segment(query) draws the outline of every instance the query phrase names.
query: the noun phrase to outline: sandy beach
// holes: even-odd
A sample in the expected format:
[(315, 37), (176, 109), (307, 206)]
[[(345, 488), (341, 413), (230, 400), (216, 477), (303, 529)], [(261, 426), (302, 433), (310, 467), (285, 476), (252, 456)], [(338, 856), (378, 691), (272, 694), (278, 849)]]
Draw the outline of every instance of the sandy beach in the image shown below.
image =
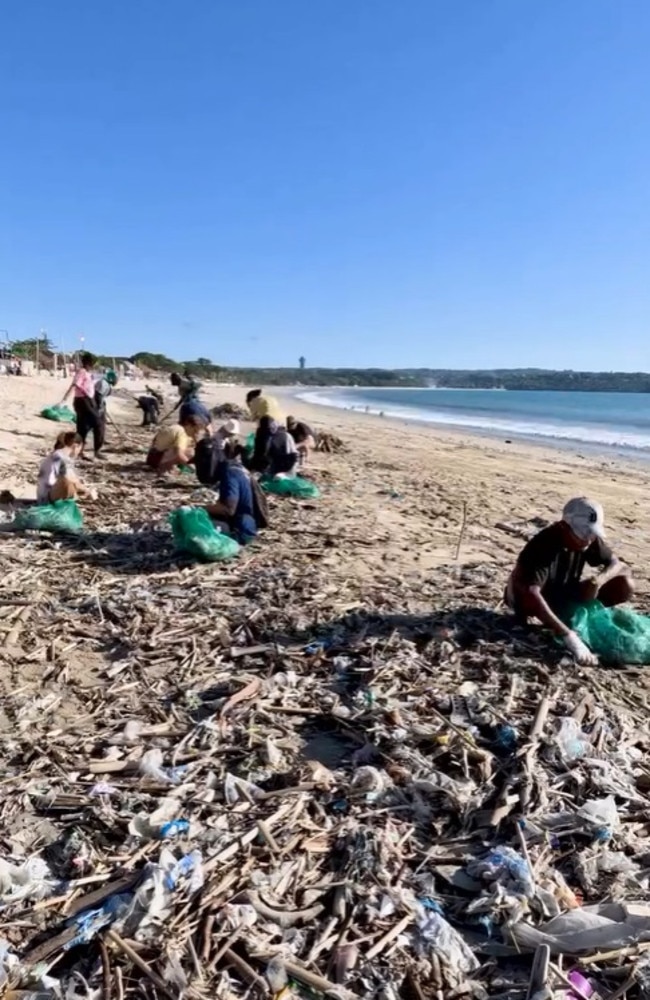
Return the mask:
[[(539, 716), (550, 748), (560, 719), (576, 710), (607, 757), (622, 740), (643, 745), (648, 724), (645, 668), (577, 668), (537, 630), (522, 629), (500, 607), (506, 575), (524, 539), (575, 494), (588, 493), (604, 502), (612, 544), (635, 570), (639, 607), (649, 609), (648, 530), (644, 519), (649, 475), (643, 466), (496, 441), (300, 404), (290, 391), (277, 392), (287, 410), (341, 437), (348, 449), (344, 455), (315, 455), (308, 471), (323, 492), (317, 501), (270, 497), (271, 527), (234, 562), (198, 565), (176, 555), (166, 520), (171, 510), (200, 496), (192, 474), (160, 483), (142, 469), (151, 432), (138, 426), (137, 385), (126, 384), (112, 400), (106, 462), (83, 465), (83, 476), (99, 488), (99, 500), (84, 504), (84, 533), (76, 537), (0, 534), (0, 751), (5, 805), (0, 830), (7, 852), (20, 860), (72, 839), (74, 852), (54, 854), (57, 899), (21, 909), (22, 922), (9, 931), (26, 967), (64, 957), (69, 915), (147, 876), (144, 863), (162, 857), (153, 817), (180, 818), (185, 834), (173, 842), (176, 859), (199, 847), (207, 879), (202, 895), (173, 897), (169, 922), (189, 981), (211, 982), (215, 997), (235, 997), (280, 951), (292, 976), (329, 996), (369, 997), (367, 982), (400, 984), (407, 975), (429, 983), (430, 970), (418, 965), (408, 938), (388, 955), (383, 952), (414, 917), (399, 901), (421, 891), (422, 868), (433, 849), (439, 862), (483, 857), (486, 843), (516, 842), (508, 816), (521, 797), (529, 820), (548, 807), (550, 782), (564, 784), (551, 798), (553, 809), (594, 796), (590, 778), (566, 784), (580, 769), (554, 771), (546, 754), (503, 756), (491, 741), (504, 720), (522, 742)], [(1, 379), (0, 489), (32, 498), (38, 464), (59, 428), (37, 416), (41, 407), (60, 401), (64, 385), (47, 377)], [(337, 972), (334, 956), (341, 925), (319, 904), (335, 876), (358, 903), (346, 932), (359, 947), (357, 972)], [(260, 884), (285, 906), (306, 907), (301, 931), (283, 944), (256, 892)], [(257, 907), (256, 927), (233, 947), (232, 924), (218, 922), (248, 899)], [(358, 916), (382, 885), (396, 904), (396, 912), (364, 925)], [(490, 721), (467, 737), (448, 712), (474, 703)], [(148, 977), (168, 975), (167, 945), (146, 946)], [(207, 402), (244, 402), (245, 389), (214, 386), (203, 394)], [(513, 974), (524, 997), (532, 956), (512, 951), (520, 966)], [(111, 938), (111, 962), (134, 968), (119, 935)], [(502, 997), (501, 960), (480, 972)], [(544, 837), (529, 844), (539, 866), (550, 863)], [(638, 820), (641, 798), (623, 799), (631, 823)], [(515, 787), (497, 820), (494, 795)], [(457, 984), (459, 972), (451, 962), (444, 981)], [(585, 903), (608, 893), (597, 890), (583, 889)], [(469, 838), (468, 801), (477, 827)], [(258, 975), (258, 996), (271, 995)], [(413, 792), (416, 777), (428, 791)], [(444, 779), (453, 791), (435, 791)]]
[[(297, 398), (297, 390), (269, 389), (282, 403), (285, 413), (293, 412), (317, 428), (332, 431), (345, 440), (350, 452), (340, 457), (314, 456), (313, 470), (327, 485), (323, 505), (333, 531), (340, 524), (348, 543), (325, 559), (333, 579), (362, 580), (385, 574), (413, 582), (438, 566), (483, 563), (494, 576), (494, 602), (498, 603), (507, 571), (520, 547), (522, 535), (534, 529), (534, 518), (554, 519), (570, 495), (586, 494), (598, 498), (605, 507), (609, 536), (620, 555), (633, 566), (641, 604), (649, 587), (648, 553), (650, 534), (643, 518), (643, 502), (650, 480), (650, 467), (616, 458), (501, 440), (308, 404)], [(0, 385), (3, 425), (0, 435), (0, 466), (3, 487), (18, 496), (33, 497), (38, 460), (44, 455), (57, 427), (37, 416), (40, 407), (62, 396), (64, 383), (43, 375), (39, 378), (3, 378)], [(137, 429), (140, 413), (124, 397), (110, 400), (110, 411), (120, 428), (131, 428), (143, 438), (143, 450), (149, 435)], [(210, 406), (227, 401), (245, 404), (244, 387), (205, 386), (204, 397)], [(114, 430), (109, 428), (108, 467), (117, 461), (119, 441)], [(159, 382), (172, 406), (175, 399), (166, 383)], [(127, 390), (135, 396), (144, 387), (130, 382)], [(458, 546), (464, 515), (467, 523)], [(498, 525), (512, 525), (512, 534)]]

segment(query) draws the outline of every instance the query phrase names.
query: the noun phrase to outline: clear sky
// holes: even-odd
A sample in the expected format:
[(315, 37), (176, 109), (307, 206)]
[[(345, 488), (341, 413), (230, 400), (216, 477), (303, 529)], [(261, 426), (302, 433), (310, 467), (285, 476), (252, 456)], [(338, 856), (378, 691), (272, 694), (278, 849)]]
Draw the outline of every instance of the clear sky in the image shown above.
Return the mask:
[(304, 352), (310, 365), (443, 366), (525, 366), (624, 369), (650, 369), (650, 0), (6, 0), (0, 12), (0, 326), (17, 339), (45, 328), (56, 343), (70, 349), (83, 331), (90, 349), (119, 354), (154, 349), (183, 360), (204, 356), (225, 364), (293, 365)]

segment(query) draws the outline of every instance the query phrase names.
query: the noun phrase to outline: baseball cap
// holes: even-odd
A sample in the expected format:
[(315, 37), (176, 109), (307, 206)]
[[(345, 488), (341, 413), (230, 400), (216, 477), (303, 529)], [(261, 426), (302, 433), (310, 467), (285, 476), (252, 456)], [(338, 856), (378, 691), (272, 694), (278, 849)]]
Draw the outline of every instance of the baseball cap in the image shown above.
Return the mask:
[(601, 504), (584, 497), (580, 497), (569, 500), (564, 508), (562, 518), (577, 538), (586, 541), (594, 537), (604, 538), (604, 512)]
[(234, 419), (228, 419), (223, 425), (222, 430), (226, 432), (230, 436), (236, 436), (240, 434), (240, 425), (238, 420)]

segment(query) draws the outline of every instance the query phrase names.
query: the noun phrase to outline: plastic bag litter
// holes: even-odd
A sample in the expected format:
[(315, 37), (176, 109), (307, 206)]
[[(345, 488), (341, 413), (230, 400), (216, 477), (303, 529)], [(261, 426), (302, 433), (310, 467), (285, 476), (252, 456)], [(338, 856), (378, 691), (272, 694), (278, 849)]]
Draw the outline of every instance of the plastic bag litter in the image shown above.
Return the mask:
[(140, 774), (153, 780), (165, 784), (179, 784), (183, 776), (187, 773), (188, 767), (185, 765), (169, 768), (162, 767), (163, 757), (162, 750), (155, 748), (144, 753), (139, 763), (139, 770)]
[(563, 761), (568, 762), (583, 758), (593, 751), (592, 745), (574, 718), (570, 717), (564, 717), (560, 720), (560, 726), (555, 738)]
[(578, 955), (584, 953), (603, 950), (608, 951), (650, 940), (650, 906), (644, 901), (637, 902), (608, 903), (574, 909), (536, 927), (524, 921), (511, 925), (504, 925), (502, 930), (505, 943), (514, 944), (520, 951), (533, 951), (540, 945), (547, 944), (553, 954)]
[(466, 974), (473, 972), (479, 967), (479, 963), (470, 947), (461, 936), (446, 920), (443, 916), (436, 912), (426, 910), (417, 922), (420, 938), (419, 944), (422, 951), (427, 952), (432, 952), (451, 968)]
[(601, 799), (592, 799), (587, 801), (578, 809), (577, 814), (579, 818), (593, 834), (596, 840), (603, 841), (609, 840), (618, 826), (619, 818), (615, 798), (611, 795)]
[(215, 529), (205, 509), (182, 506), (170, 514), (169, 518), (176, 548), (202, 561), (208, 562), (224, 560), (235, 557), (241, 548), (235, 540)]
[(314, 483), (300, 476), (295, 476), (280, 478), (272, 478), (264, 475), (260, 480), (260, 485), (266, 492), (278, 495), (286, 495), (304, 499), (319, 498), (321, 495), (320, 491)]
[(497, 882), (515, 895), (530, 898), (534, 896), (536, 888), (532, 873), (526, 860), (510, 847), (504, 847), (493, 851), (483, 858), (472, 861), (467, 866), (466, 871), (470, 877), (487, 882)]
[(46, 407), (40, 412), (40, 416), (46, 419), (59, 422), (75, 422), (76, 419), (75, 414), (70, 408), (65, 405), (56, 405)]
[(650, 664), (650, 617), (639, 613), (628, 607), (606, 608), (598, 600), (576, 608), (572, 615), (570, 626), (597, 656), (605, 662), (632, 664)]
[(28, 530), (47, 531), (57, 533), (77, 534), (83, 530), (83, 516), (75, 500), (69, 499), (49, 504), (34, 506), (18, 513), (14, 521), (14, 527), (20, 530)]
[(245, 449), (248, 455), (252, 455), (254, 451), (255, 443), (255, 438), (256, 436), (255, 432), (251, 432), (247, 437), (245, 443)]
[(51, 894), (55, 887), (56, 883), (46, 862), (37, 855), (28, 859), (18, 866), (0, 858), (0, 903), (11, 903), (26, 899), (39, 900)]

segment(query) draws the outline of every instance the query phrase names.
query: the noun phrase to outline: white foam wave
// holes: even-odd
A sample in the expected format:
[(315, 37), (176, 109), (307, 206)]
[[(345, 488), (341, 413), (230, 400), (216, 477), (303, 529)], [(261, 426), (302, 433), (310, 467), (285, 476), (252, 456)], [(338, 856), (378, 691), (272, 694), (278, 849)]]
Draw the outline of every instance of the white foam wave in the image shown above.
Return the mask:
[(627, 428), (616, 428), (599, 425), (588, 426), (568, 423), (558, 424), (550, 422), (528, 420), (514, 417), (480, 416), (469, 413), (443, 411), (404, 406), (373, 406), (365, 400), (345, 394), (337, 395), (325, 392), (304, 392), (297, 397), (311, 404), (341, 409), (353, 409), (358, 412), (376, 415), (381, 413), (388, 418), (408, 420), (421, 423), (430, 423), (477, 430), (486, 433), (490, 432), (527, 438), (551, 439), (638, 450), (650, 450), (650, 435)]

